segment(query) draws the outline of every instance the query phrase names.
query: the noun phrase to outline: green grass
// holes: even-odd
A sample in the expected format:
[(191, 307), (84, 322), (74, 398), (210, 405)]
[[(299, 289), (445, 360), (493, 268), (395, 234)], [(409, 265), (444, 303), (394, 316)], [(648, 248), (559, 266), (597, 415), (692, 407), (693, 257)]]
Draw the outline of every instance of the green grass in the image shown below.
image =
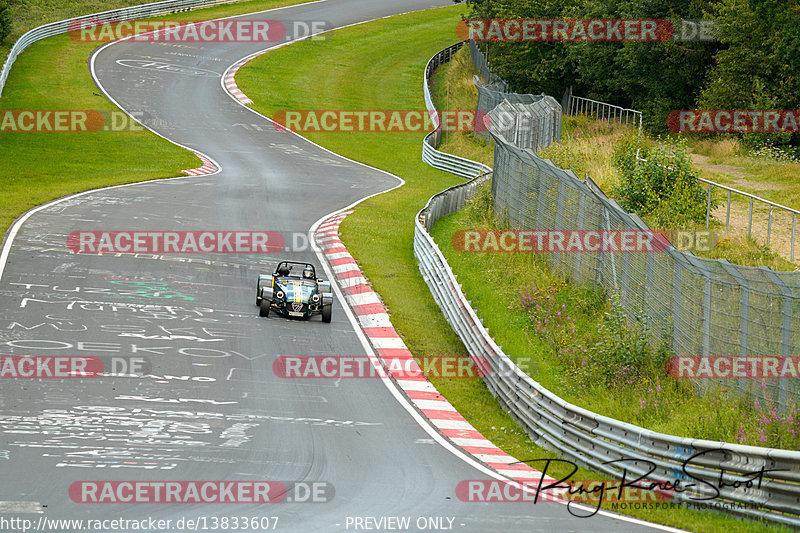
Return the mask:
[(149, 3), (154, 0), (24, 0), (16, 2), (12, 1), (9, 6), (12, 22), (12, 29), (10, 35), (0, 43), (0, 56), (4, 60), (16, 40), (27, 31), (41, 25), (78, 16), (125, 7)]
[[(431, 85), (432, 98), (440, 111), (449, 110), (474, 110), (477, 102), (478, 92), (472, 81), (472, 75), (475, 71), (472, 65), (468, 47), (464, 46), (453, 57), (451, 61), (439, 67), (432, 76)], [(486, 141), (470, 132), (446, 132), (442, 138), (442, 144), (438, 149), (443, 152), (456, 154), (469, 159), (483, 163), (489, 166), (493, 166), (493, 140)]]
[[(738, 167), (741, 177), (732, 176), (725, 172), (703, 169), (701, 177), (750, 193), (794, 209), (800, 209), (800, 162), (778, 161), (745, 149), (735, 137), (723, 136), (712, 138), (687, 135), (693, 152), (710, 158), (708, 163), (714, 165), (724, 165)], [(769, 150), (762, 150), (761, 154), (767, 154)]]
[[(396, 17), (334, 32), (324, 44), (306, 41), (271, 52), (252, 61), (237, 73), (237, 83), (256, 103), (254, 108), (270, 117), (280, 110), (315, 109), (424, 109), (420, 84), (425, 63), (434, 53), (452, 43), (451, 31), (459, 12), (457, 8), (446, 8)], [(363, 202), (342, 224), (342, 239), (390, 310), (393, 324), (417, 358), (442, 354), (467, 357), (466, 351), (447, 323), (420, 275), (413, 253), (413, 219), (431, 195), (462, 180), (434, 170), (420, 161), (421, 134), (333, 133), (304, 133), (305, 137), (343, 155), (399, 175), (407, 181), (403, 187)], [(479, 379), (432, 379), (433, 384), (482, 434), (519, 459), (558, 458), (557, 454), (538, 448), (526, 437), (520, 426), (505, 414)], [(735, 520), (717, 513), (684, 510), (631, 511), (632, 515), (698, 531), (781, 531), (779, 527)], [(603, 479), (600, 475), (581, 468), (574, 479)], [(567, 474), (564, 468), (554, 467), (552, 474)]]
[[(0, 229), (3, 233), (14, 219), (29, 209), (56, 198), (90, 189), (126, 183), (178, 176), (180, 170), (196, 168), (203, 165), (194, 154), (146, 131), (104, 132), (5, 132), (0, 132)], [(87, 59), (98, 44), (77, 42), (62, 34), (36, 43), (19, 55), (12, 69), (0, 101), (0, 110), (94, 110), (102, 112), (119, 111), (110, 101), (93, 93), (98, 92), (87, 67)], [(31, 10), (14, 7), (15, 13), (24, 12), (24, 17), (16, 24), (21, 28), (38, 25), (46, 21), (80, 14), (79, 9), (87, 13), (141, 2), (31, 2)], [(259, 0), (173, 15), (159, 19), (207, 19), (300, 3), (293, 0)], [(59, 9), (51, 9), (55, 3)]]

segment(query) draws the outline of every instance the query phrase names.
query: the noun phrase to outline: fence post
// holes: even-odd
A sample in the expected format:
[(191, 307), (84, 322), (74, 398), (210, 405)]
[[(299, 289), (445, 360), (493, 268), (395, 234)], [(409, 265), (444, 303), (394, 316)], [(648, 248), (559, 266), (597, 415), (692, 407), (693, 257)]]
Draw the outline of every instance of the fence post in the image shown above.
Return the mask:
[[(776, 272), (762, 265), (761, 269), (764, 273), (780, 290), (782, 294), (781, 347), (781, 357), (789, 357), (792, 355), (791, 351), (792, 319), (793, 315), (792, 294), (791, 290), (782, 279), (778, 276)], [(778, 405), (780, 414), (785, 414), (789, 406), (789, 396), (788, 398), (789, 378), (781, 376), (779, 380), (778, 401)]]
[(682, 314), (682, 270), (684, 266), (682, 262), (678, 261), (670, 254), (673, 266), (673, 300), (672, 304), (673, 312), (673, 350), (677, 355), (679, 352), (679, 339), (681, 334)]
[[(739, 355), (745, 362), (748, 353), (749, 345), (749, 312), (750, 306), (749, 302), (750, 290), (749, 281), (737, 269), (735, 265), (733, 265), (726, 260), (718, 261), (728, 274), (736, 280), (741, 292), (740, 300), (739, 325)], [(745, 377), (738, 380), (738, 386), (740, 393), (749, 388), (748, 378)]]
[[(586, 207), (586, 192), (580, 189), (579, 199), (579, 203), (577, 221), (577, 229), (585, 229)], [(574, 260), (572, 277), (575, 282), (578, 283), (585, 281), (584, 277), (581, 274), (581, 267), (583, 260), (584, 253), (577, 253)]]
[[(562, 110), (568, 110), (571, 103), (572, 95), (572, 91), (573, 87), (570, 85), (565, 91), (562, 100)], [(571, 114), (568, 111), (567, 114)]]

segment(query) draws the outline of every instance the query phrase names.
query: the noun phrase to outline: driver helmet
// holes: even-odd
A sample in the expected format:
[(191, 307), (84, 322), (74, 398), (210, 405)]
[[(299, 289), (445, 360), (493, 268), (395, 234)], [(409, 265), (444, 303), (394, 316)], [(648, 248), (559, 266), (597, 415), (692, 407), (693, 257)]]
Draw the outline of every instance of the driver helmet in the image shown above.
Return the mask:
[(314, 271), (310, 267), (306, 267), (303, 271), (303, 278), (308, 279), (314, 279)]

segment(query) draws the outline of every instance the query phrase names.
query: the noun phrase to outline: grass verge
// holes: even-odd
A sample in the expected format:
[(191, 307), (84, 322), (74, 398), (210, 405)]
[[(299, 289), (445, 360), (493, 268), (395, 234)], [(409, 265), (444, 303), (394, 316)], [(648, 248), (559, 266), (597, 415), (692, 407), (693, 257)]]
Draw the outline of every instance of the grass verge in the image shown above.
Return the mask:
[[(451, 31), (460, 11), (454, 7), (389, 18), (332, 33), (323, 44), (305, 40), (257, 58), (237, 73), (237, 84), (256, 102), (255, 109), (270, 117), (280, 110), (319, 109), (424, 109), (420, 83), (425, 64), (434, 53), (452, 43)], [(365, 201), (341, 226), (342, 239), (390, 310), (392, 322), (415, 356), (453, 355), (466, 358), (467, 354), (441, 313), (420, 275), (413, 252), (413, 219), (431, 195), (462, 180), (430, 168), (420, 161), (422, 134), (402, 134), (329, 132), (303, 134), (309, 139), (343, 155), (404, 177), (406, 186)], [(505, 414), (479, 379), (432, 379), (433, 384), (480, 432), (510, 454), (522, 459), (559, 458), (556, 454), (533, 445), (518, 424)], [(716, 513), (677, 509), (631, 510), (630, 515), (697, 531), (781, 531), (786, 528), (738, 520)], [(574, 479), (605, 479), (600, 475), (580, 468)], [(567, 467), (552, 467), (552, 475), (567, 475)]]
[[(59, 197), (95, 188), (177, 176), (180, 170), (199, 167), (203, 164), (194, 154), (167, 141), (148, 131), (55, 132), (0, 132), (0, 166), (2, 178), (0, 182), (0, 231), (5, 232), (11, 222), (25, 211)], [(87, 67), (87, 60), (98, 43), (76, 42), (65, 34), (37, 42), (23, 52), (14, 64), (0, 102), (0, 110), (94, 110), (100, 112), (118, 111), (117, 107), (104, 97), (96, 95), (97, 89)], [(300, 3), (296, 0), (256, 0), (163, 17), (154, 20), (210, 19)], [(84, 2), (60, 3), (56, 18), (80, 14), (76, 9), (85, 9), (89, 12), (141, 2)], [(53, 17), (46, 7), (54, 2), (32, 1), (39, 9), (34, 9), (24, 17), (25, 24), (38, 25)]]

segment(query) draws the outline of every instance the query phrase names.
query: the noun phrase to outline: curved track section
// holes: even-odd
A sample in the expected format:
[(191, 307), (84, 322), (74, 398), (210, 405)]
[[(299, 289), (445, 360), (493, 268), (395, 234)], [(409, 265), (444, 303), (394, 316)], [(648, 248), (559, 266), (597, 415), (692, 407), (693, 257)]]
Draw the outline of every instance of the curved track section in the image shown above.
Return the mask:
[[(354, 531), (354, 518), (409, 517), (413, 532), (420, 516), (438, 519), (442, 529), (482, 532), (533, 531), (629, 531), (647, 529), (644, 525), (604, 516), (578, 520), (561, 504), (479, 504), (458, 501), (455, 488), (462, 480), (491, 479), (490, 473), (448, 447), (445, 439), (420, 423), (422, 418), (390, 384), (378, 379), (288, 380), (276, 377), (271, 366), (278, 355), (366, 355), (372, 351), (339, 298), (331, 324), (259, 317), (252, 301), (256, 276), (271, 269), (277, 257), (321, 263), (312, 251), (263, 255), (72, 254), (64, 244), (69, 233), (82, 230), (264, 230), (307, 233), (323, 215), (398, 185), (397, 178), (337, 156), (294, 135), (278, 132), (268, 120), (246, 109), (225, 94), (219, 78), (235, 61), (258, 50), (259, 44), (176, 44), (129, 42), (102, 47), (92, 59), (98, 85), (125, 110), (159, 120), (156, 133), (208, 156), (222, 168), (218, 174), (159, 181), (94, 191), (48, 204), (26, 215), (10, 233), (0, 288), (0, 324), (3, 355), (79, 355), (100, 357), (116, 375), (77, 380), (3, 380), (0, 401), (0, 510), (30, 519), (172, 519), (171, 532), (180, 518), (217, 518), (279, 516), (277, 528), (286, 531)], [(223, 504), (84, 504), (71, 501), (68, 488), (77, 481), (174, 481), (178, 480), (328, 482), (335, 492), (329, 503)], [(333, 27), (448, 3), (444, 0), (329, 0), (248, 17), (327, 22)], [(144, 378), (131, 375), (130, 360), (144, 359)], [(156, 62), (183, 68), (131, 68)], [(387, 531), (388, 522), (360, 522)], [(44, 531), (80, 531), (78, 527), (51, 528)]]

